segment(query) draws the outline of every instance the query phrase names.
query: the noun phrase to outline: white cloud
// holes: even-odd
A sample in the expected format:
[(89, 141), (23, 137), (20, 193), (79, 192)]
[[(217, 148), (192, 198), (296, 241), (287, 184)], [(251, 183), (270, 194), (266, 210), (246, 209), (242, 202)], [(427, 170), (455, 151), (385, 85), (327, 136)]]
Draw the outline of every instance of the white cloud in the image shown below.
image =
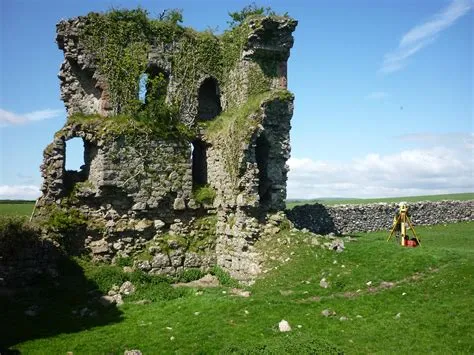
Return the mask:
[(371, 100), (380, 100), (389, 97), (389, 95), (387, 92), (381, 91), (376, 91), (368, 94), (365, 98)]
[(0, 124), (4, 125), (15, 124), (20, 124), (25, 122), (26, 118), (20, 115), (15, 114), (11, 112), (4, 110), (0, 108)]
[(60, 115), (65, 113), (63, 109), (46, 109), (44, 110), (40, 110), (31, 112), (24, 115), (27, 119), (31, 121), (35, 121), (53, 118), (60, 116)]
[(0, 185), (0, 199), (20, 199), (33, 200), (39, 197), (41, 193), (39, 187), (34, 185)]
[[(351, 197), (380, 197), (435, 194), (474, 191), (474, 162), (473, 147), (468, 144), (460, 145), (453, 144), (448, 146), (434, 146), (408, 150), (403, 150), (393, 154), (384, 155), (372, 153), (348, 162), (320, 161), (304, 158), (291, 158), (289, 162), (290, 170), (288, 184), (288, 198)], [(464, 134), (465, 138), (472, 138), (472, 134)]]
[(31, 112), (24, 114), (17, 114), (0, 108), (0, 126), (14, 125), (23, 124), (32, 121), (36, 121), (53, 118), (57, 117), (64, 114), (64, 109), (51, 109), (39, 110)]
[(397, 49), (385, 55), (383, 63), (379, 71), (383, 73), (389, 73), (397, 71), (406, 66), (406, 60), (423, 48), (436, 40), (438, 34), (451, 26), (460, 18), (469, 12), (474, 6), (473, 0), (453, 0), (448, 6), (435, 15), (429, 20), (409, 30), (402, 38)]

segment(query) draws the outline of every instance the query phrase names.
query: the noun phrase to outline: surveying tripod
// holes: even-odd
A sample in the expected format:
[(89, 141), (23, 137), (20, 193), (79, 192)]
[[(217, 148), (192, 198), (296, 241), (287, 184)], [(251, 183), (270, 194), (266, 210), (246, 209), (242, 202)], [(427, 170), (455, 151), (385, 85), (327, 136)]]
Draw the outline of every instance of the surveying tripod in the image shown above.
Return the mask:
[(409, 226), (418, 244), (421, 245), (420, 239), (419, 239), (411, 222), (410, 218), (408, 214), (408, 207), (404, 204), (402, 204), (396, 217), (394, 223), (387, 241), (389, 241), (399, 226), (400, 226), (400, 237), (402, 246), (417, 246), (408, 242), (411, 242), (407, 236), (407, 230)]

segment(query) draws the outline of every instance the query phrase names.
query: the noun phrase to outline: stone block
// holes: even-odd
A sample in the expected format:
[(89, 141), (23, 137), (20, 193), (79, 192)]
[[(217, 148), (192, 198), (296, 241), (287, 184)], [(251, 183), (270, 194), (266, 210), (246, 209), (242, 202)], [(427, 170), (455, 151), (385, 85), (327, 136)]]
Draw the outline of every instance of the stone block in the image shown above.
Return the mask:
[(176, 210), (185, 210), (186, 208), (185, 202), (183, 198), (176, 198), (174, 201), (173, 205), (173, 209)]
[(165, 254), (158, 254), (154, 256), (151, 262), (151, 267), (160, 269), (171, 265), (171, 262), (169, 257)]

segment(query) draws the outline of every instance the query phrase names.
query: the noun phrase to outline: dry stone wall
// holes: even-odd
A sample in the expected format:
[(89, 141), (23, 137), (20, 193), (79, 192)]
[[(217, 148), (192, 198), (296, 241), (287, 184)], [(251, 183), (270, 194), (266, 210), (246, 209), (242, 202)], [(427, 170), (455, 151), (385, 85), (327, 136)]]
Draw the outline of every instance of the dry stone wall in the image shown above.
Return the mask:
[[(394, 216), (398, 209), (398, 204), (394, 203), (376, 203), (378, 204), (354, 205), (325, 206), (321, 204), (310, 204), (294, 207), (293, 209), (286, 212), (289, 219), (294, 223), (297, 228), (305, 228), (317, 234), (327, 234), (331, 233), (342, 234), (347, 234), (357, 232), (367, 232), (381, 230), (390, 230)], [(474, 221), (474, 200), (464, 201), (416, 202), (408, 204), (412, 223), (415, 225), (429, 225), (470, 221)]]

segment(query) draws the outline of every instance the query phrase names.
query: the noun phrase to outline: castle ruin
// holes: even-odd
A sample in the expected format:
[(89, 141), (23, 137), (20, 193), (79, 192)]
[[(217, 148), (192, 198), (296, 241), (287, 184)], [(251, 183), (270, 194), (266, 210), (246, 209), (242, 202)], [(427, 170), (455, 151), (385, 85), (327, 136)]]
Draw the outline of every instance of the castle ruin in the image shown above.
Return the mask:
[[(113, 11), (106, 14), (93, 14), (62, 21), (57, 24), (57, 45), (65, 53), (59, 74), (61, 93), (69, 118), (44, 152), (42, 195), (37, 204), (36, 218), (48, 220), (46, 233), (64, 244), (71, 253), (88, 253), (96, 260), (112, 262), (122, 258), (132, 258), (137, 269), (156, 274), (175, 274), (186, 268), (208, 268), (216, 264), (240, 280), (252, 278), (260, 272), (260, 259), (253, 246), (271, 222), (277, 225), (284, 217), (277, 212), (285, 210), (286, 184), (290, 151), (290, 122), (293, 111), (293, 95), (287, 91), (287, 65), (297, 21), (285, 16), (252, 16), (217, 37), (209, 31), (199, 33), (165, 19), (149, 21), (142, 10)], [(84, 146), (84, 164), (79, 171), (65, 170), (66, 148), (70, 139), (81, 138)], [(115, 40), (113, 33), (122, 33)]]

